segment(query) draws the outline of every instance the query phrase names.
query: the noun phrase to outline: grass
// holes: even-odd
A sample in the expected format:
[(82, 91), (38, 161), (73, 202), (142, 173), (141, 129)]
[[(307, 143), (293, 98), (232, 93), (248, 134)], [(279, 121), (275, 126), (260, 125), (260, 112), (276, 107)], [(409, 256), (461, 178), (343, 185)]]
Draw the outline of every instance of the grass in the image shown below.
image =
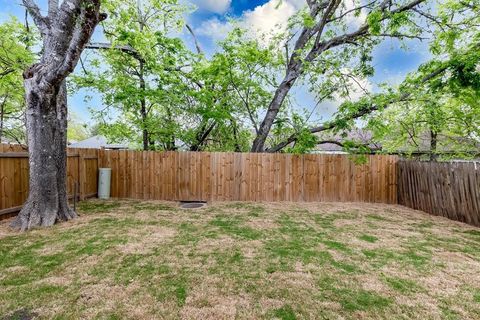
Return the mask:
[(395, 206), (359, 204), (301, 204), (215, 203), (201, 209), (185, 210), (169, 202), (111, 201), (92, 200), (78, 204), (81, 218), (70, 222), (21, 234), (8, 230), (6, 221), (0, 227), (0, 319), (26, 318), (35, 316), (41, 319), (134, 319), (154, 318), (173, 319), (338, 319), (403, 319), (410, 318), (433, 319), (480, 319), (480, 231), (466, 225)]
[(360, 236), (359, 239), (367, 242), (374, 243), (379, 239), (377, 237), (365, 234), (364, 234)]

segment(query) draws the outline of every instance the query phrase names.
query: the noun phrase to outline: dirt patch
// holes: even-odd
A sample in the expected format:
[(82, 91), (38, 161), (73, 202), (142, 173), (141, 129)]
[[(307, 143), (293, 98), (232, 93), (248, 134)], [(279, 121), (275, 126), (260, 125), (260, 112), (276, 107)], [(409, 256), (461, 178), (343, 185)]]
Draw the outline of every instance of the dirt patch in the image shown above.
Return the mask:
[(130, 230), (126, 235), (126, 240), (127, 238), (129, 243), (117, 246), (116, 249), (125, 254), (142, 254), (150, 252), (156, 247), (164, 244), (173, 239), (177, 232), (174, 229), (165, 227), (157, 226), (145, 226), (145, 227)]
[(65, 250), (65, 246), (63, 244), (55, 243), (54, 244), (50, 244), (46, 245), (42, 248), (37, 250), (38, 255), (42, 256), (46, 256), (60, 253)]
[(40, 284), (47, 284), (57, 286), (68, 286), (72, 281), (70, 277), (62, 276), (51, 276), (53, 277), (48, 277), (40, 280), (35, 283)]
[(244, 294), (240, 294), (232, 295), (227, 293), (231, 287), (232, 284), (211, 276), (207, 276), (202, 278), (201, 282), (196, 285), (186, 298), (185, 303), (180, 313), (182, 319), (236, 319), (239, 312), (250, 309), (251, 305), (251, 298)]
[(10, 267), (4, 270), (3, 271), (3, 272), (8, 273), (21, 273), (28, 272), (30, 269), (28, 267), (22, 266), (12, 266), (14, 267)]
[(299, 262), (297, 262), (294, 267), (294, 271), (290, 272), (275, 272), (269, 275), (267, 280), (276, 286), (284, 286), (286, 285), (290, 288), (295, 288), (303, 290), (313, 290), (315, 287), (315, 281), (312, 273), (308, 271), (304, 265)]
[(38, 315), (37, 313), (29, 311), (30, 310), (25, 309), (21, 309), (17, 311), (16, 311), (11, 314), (8, 315), (1, 318), (0, 319), (3, 320), (30, 320), (35, 319)]
[(245, 224), (253, 229), (258, 230), (268, 230), (278, 228), (278, 224), (270, 219), (262, 218), (258, 218), (256, 219), (251, 219), (245, 223)]
[(15, 230), (10, 227), (10, 224), (13, 222), (14, 218), (11, 218), (7, 219), (0, 221), (0, 239), (6, 237), (18, 234), (18, 231)]
[[(199, 298), (197, 297), (192, 297), (191, 299), (187, 299), (187, 304), (181, 309), (181, 319), (197, 319), (201, 320), (206, 319), (236, 319), (240, 310), (248, 310), (250, 303), (245, 297), (239, 296), (231, 296), (211, 295), (207, 297), (201, 297), (200, 300), (194, 300)], [(197, 307), (193, 304), (199, 305)]]
[(374, 274), (370, 274), (372, 275), (363, 276), (359, 279), (358, 279), (361, 284), (363, 289), (368, 291), (372, 291), (380, 294), (387, 295), (388, 295), (390, 291), (388, 287)]
[(77, 303), (84, 307), (83, 318), (95, 318), (97, 314), (106, 313), (114, 313), (120, 310), (128, 311), (128, 318), (133, 319), (147, 319), (153, 310), (152, 309), (156, 302), (154, 298), (144, 292), (141, 285), (137, 283), (132, 283), (127, 286), (116, 285), (108, 282), (104, 282), (96, 284), (83, 286)]
[(210, 253), (216, 250), (227, 250), (230, 248), (234, 247), (236, 244), (236, 240), (228, 236), (220, 236), (222, 237), (214, 238), (202, 239), (196, 246), (196, 250), (201, 253)]
[(245, 244), (240, 246), (242, 253), (243, 256), (248, 259), (252, 259), (256, 257), (260, 252), (263, 247), (263, 242), (259, 240), (252, 240)]

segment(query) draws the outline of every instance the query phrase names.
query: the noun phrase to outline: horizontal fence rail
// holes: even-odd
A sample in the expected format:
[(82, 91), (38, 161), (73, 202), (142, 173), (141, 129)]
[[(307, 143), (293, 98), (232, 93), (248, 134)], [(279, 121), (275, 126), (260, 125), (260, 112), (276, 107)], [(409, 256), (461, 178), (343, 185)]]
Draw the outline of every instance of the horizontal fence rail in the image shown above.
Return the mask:
[(165, 152), (137, 151), (112, 151), (100, 150), (100, 166), (112, 168), (111, 197), (184, 201), (325, 201), (397, 203), (397, 189), (396, 156), (368, 156), (367, 164), (356, 164), (348, 155), (307, 155), (244, 153)]
[(476, 226), (480, 226), (480, 163), (466, 162), (442, 163), (410, 161), (400, 161), (398, 165), (399, 177), (398, 176), (399, 200), (399, 204), (435, 215), (443, 216), (453, 220), (464, 222)]

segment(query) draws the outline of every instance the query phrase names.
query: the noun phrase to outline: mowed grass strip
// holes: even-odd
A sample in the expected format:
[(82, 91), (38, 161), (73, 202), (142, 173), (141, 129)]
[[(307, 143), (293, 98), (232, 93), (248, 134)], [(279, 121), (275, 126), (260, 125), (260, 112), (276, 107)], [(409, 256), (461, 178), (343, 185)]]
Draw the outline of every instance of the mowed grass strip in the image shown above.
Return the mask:
[(0, 225), (0, 320), (34, 316), (41, 319), (295, 319), (377, 319), (381, 318), (464, 319), (480, 319), (480, 233), (478, 229), (397, 206), (362, 204), (305, 203), (213, 203), (202, 209), (185, 210), (170, 202), (119, 200), (104, 201), (90, 200), (79, 204), (80, 218), (48, 229), (39, 229), (26, 233), (16, 233), (8, 229), (8, 220)]

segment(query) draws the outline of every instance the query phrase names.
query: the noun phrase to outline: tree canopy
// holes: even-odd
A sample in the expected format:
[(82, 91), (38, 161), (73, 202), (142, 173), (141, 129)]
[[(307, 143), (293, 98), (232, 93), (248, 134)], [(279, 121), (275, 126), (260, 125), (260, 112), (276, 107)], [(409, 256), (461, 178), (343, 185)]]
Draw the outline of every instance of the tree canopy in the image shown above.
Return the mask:
[(34, 55), (30, 49), (35, 40), (34, 35), (27, 30), (18, 20), (13, 18), (0, 25), (0, 125), (0, 143), (7, 138), (9, 141), (22, 142), (25, 140), (24, 128), (24, 112), (25, 108), (23, 82), (22, 74), (26, 67), (34, 61)]

